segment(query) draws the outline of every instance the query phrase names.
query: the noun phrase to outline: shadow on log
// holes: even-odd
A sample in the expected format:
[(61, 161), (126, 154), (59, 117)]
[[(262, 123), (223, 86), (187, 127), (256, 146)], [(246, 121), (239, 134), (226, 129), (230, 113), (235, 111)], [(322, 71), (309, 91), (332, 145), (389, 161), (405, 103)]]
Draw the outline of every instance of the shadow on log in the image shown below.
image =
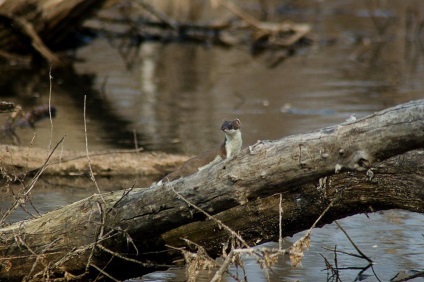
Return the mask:
[(358, 120), (304, 134), (292, 136), (273, 141), (261, 141), (245, 149), (237, 156), (191, 176), (160, 186), (153, 186), (147, 189), (137, 188), (95, 195), (46, 214), (36, 219), (16, 223), (0, 229), (0, 280), (39, 280), (61, 278), (84, 280), (97, 275), (116, 280), (133, 277), (173, 265), (183, 256), (178, 250), (166, 246), (190, 248), (182, 238), (186, 238), (203, 246), (210, 255), (215, 257), (222, 253), (222, 246), (232, 236), (219, 228), (215, 221), (206, 217), (199, 209), (207, 212), (241, 234), (248, 245), (277, 239), (278, 233), (278, 200), (281, 193), (283, 201), (283, 231), (286, 236), (308, 228), (333, 200), (333, 205), (321, 221), (320, 225), (354, 214), (395, 208), (424, 213), (423, 167), (424, 151), (406, 152), (424, 147), (424, 100), (419, 100), (388, 109)]

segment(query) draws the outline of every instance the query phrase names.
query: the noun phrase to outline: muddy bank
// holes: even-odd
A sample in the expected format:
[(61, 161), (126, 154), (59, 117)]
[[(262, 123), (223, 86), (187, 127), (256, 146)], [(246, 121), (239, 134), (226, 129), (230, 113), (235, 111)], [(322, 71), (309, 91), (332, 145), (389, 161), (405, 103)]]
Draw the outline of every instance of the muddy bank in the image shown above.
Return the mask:
[[(76, 184), (77, 187), (81, 187), (92, 181), (90, 177), (89, 161), (85, 152), (80, 152), (64, 150), (58, 146), (53, 153), (48, 153), (47, 149), (43, 149), (31, 147), (8, 146), (2, 145), (0, 148), (0, 165), (3, 178), (11, 182), (24, 181), (37, 175), (41, 169), (42, 171), (40, 178), (70, 185), (70, 183)], [(144, 152), (133, 150), (117, 150), (113, 151), (100, 151), (89, 153), (89, 157), (92, 171), (96, 179), (103, 188), (107, 189), (110, 185), (112, 176), (115, 179), (114, 186), (118, 183), (132, 183), (138, 178), (145, 186), (150, 181), (157, 180), (183, 163), (188, 158), (185, 156), (162, 153)]]

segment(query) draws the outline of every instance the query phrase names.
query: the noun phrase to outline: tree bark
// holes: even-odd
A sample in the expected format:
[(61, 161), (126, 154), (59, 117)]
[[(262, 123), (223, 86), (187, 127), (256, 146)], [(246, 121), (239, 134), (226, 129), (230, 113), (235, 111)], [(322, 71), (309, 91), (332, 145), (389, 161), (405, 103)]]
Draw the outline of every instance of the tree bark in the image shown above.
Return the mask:
[[(356, 121), (322, 129), (310, 133), (292, 136), (273, 141), (261, 141), (245, 149), (237, 156), (191, 176), (160, 186), (95, 195), (32, 220), (16, 223), (0, 229), (0, 278), (14, 280), (63, 277), (83, 279), (99, 273), (121, 279), (165, 268), (182, 255), (165, 245), (184, 246), (183, 238), (187, 238), (204, 246), (211, 255), (216, 256), (221, 252), (223, 243), (231, 236), (218, 228), (214, 220), (207, 219), (201, 209), (221, 220), (243, 236), (246, 241), (252, 245), (259, 241), (264, 242), (275, 239), (278, 233), (278, 202), (276, 194), (283, 194), (283, 235), (290, 235), (308, 227), (333, 199), (334, 203), (320, 224), (358, 213), (397, 208), (424, 213), (423, 167), (424, 153), (418, 150), (401, 156), (396, 156), (424, 146), (424, 99), (388, 109)], [(135, 259), (143, 263), (131, 262), (127, 259)]]

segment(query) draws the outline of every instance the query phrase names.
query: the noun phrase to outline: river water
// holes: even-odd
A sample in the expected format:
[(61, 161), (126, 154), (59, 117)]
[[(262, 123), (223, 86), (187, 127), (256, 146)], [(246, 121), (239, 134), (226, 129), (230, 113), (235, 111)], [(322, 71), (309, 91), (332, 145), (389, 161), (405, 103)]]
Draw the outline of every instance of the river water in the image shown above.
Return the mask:
[[(223, 118), (241, 118), (245, 146), (253, 144), (259, 139), (275, 139), (340, 123), (352, 115), (362, 117), (385, 108), (424, 97), (424, 70), (423, 53), (424, 35), (419, 27), (424, 21), (424, 3), (420, 1), (332, 1), (285, 1), (290, 4), (279, 4), (273, 18), (289, 18), (297, 22), (307, 22), (312, 24), (314, 44), (298, 51), (296, 55), (273, 67), (269, 67), (276, 54), (268, 53), (258, 57), (252, 57), (247, 46), (224, 48), (205, 45), (151, 42), (145, 43), (138, 48), (122, 48), (124, 40), (101, 36), (76, 51), (77, 62), (70, 73), (52, 72), (52, 100), (58, 110), (53, 129), (54, 142), (66, 135), (64, 149), (85, 151), (84, 122), (83, 118), (84, 96), (87, 97), (87, 123), (90, 150), (134, 148), (136, 143), (145, 150), (187, 154), (197, 154), (222, 142), (223, 137), (218, 128)], [(363, 252), (375, 261), (374, 272), (381, 281), (387, 281), (401, 271), (424, 270), (424, 215), (393, 210), (369, 215), (358, 215), (341, 220), (340, 223)], [(291, 268), (287, 258), (281, 259), (270, 274), (270, 281), (327, 281), (327, 273), (323, 256), (334, 266), (334, 252), (326, 248), (355, 252), (345, 235), (332, 223), (313, 232), (311, 249), (306, 253), (301, 267)], [(35, 70), (13, 65), (2, 73), (2, 98), (20, 104), (25, 108), (49, 102), (49, 69)], [(64, 189), (51, 191), (46, 181), (33, 196), (33, 203), (42, 212), (70, 203), (94, 193), (94, 189), (75, 188), (72, 184), (63, 185)], [(366, 261), (339, 253), (337, 257), (338, 266), (352, 269), (341, 270), (342, 281), (378, 281), (371, 268), (362, 272), (358, 268), (367, 266)], [(50, 121), (42, 121), (33, 129), (17, 129), (22, 144), (47, 148), (51, 134)], [(185, 281), (184, 269), (173, 269), (168, 271), (149, 274), (136, 281)], [(266, 281), (265, 275), (252, 258), (245, 258), (248, 281)], [(208, 281), (214, 273), (202, 272), (198, 281)], [(20, 220), (28, 215), (19, 210), (11, 219)], [(285, 238), (287, 246), (303, 234), (298, 234), (291, 238)], [(2, 210), (8, 207), (6, 198), (1, 198)], [(11, 143), (10, 139), (3, 137), (3, 143)], [(230, 277), (223, 281), (233, 281)]]

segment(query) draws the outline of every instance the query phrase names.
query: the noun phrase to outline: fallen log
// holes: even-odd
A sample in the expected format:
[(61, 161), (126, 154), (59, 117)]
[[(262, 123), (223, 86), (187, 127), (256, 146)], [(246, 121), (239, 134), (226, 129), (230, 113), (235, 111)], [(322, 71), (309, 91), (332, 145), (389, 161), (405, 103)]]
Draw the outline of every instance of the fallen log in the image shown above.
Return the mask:
[(244, 150), (237, 156), (191, 176), (160, 186), (153, 186), (148, 189), (140, 188), (95, 195), (31, 220), (16, 223), (0, 229), (0, 279), (18, 280), (71, 279), (81, 280), (98, 275), (112, 279), (127, 278), (167, 267), (183, 256), (168, 244), (177, 247), (186, 245), (182, 238), (186, 238), (203, 245), (210, 255), (215, 256), (222, 252), (222, 246), (232, 235), (219, 230), (220, 226), (202, 211), (214, 216), (243, 236), (244, 240), (250, 245), (275, 239), (278, 232), (278, 214), (274, 194), (282, 194), (284, 212), (282, 218), (284, 235), (290, 235), (304, 228), (312, 221), (333, 201), (333, 205), (323, 219), (322, 224), (357, 213), (397, 208), (424, 213), (423, 166), (424, 152), (417, 151), (400, 156), (396, 156), (424, 146), (424, 100), (419, 100), (388, 109), (358, 120), (300, 135), (290, 136), (276, 141), (260, 141)]
[[(0, 145), (0, 165), (4, 176), (11, 178), (24, 180), (35, 175), (41, 169), (43, 169), (43, 177), (60, 176), (84, 176), (88, 175), (89, 171), (86, 152), (80, 152), (65, 150), (56, 150), (50, 158), (46, 167), (42, 166), (46, 160), (47, 150), (31, 147), (24, 147), (8, 145)], [(159, 179), (160, 177), (165, 175), (187, 160), (187, 156), (169, 154), (158, 152), (144, 152), (141, 150), (111, 150), (107, 151), (99, 151), (90, 153), (89, 155), (95, 176), (100, 177), (110, 177), (114, 176), (127, 177), (135, 177), (140, 176)]]

